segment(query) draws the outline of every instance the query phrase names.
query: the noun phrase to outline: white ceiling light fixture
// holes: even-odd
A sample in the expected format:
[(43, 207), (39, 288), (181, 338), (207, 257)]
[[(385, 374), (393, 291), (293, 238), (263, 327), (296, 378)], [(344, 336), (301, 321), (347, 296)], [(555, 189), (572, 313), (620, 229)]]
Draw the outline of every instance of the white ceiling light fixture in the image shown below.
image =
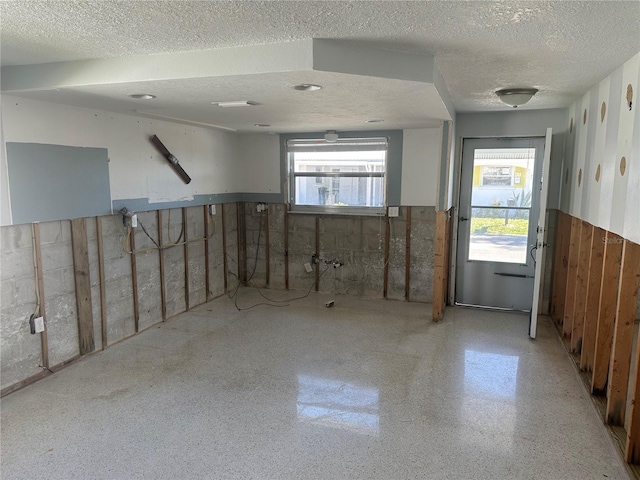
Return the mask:
[(535, 88), (504, 88), (495, 92), (502, 102), (514, 108), (525, 104), (530, 101), (533, 96), (539, 91)]
[(131, 94), (128, 96), (134, 99), (138, 99), (147, 100), (154, 99), (157, 97), (156, 96), (151, 94), (145, 93), (139, 93), (135, 94)]
[(372, 119), (364, 121), (367, 123), (381, 123), (385, 121), (381, 119), (380, 119)]
[(265, 124), (258, 123), (254, 124), (255, 127), (259, 127), (263, 128), (265, 127), (269, 127), (272, 125), (268, 124)]
[(249, 107), (258, 105), (258, 103), (257, 102), (249, 101), (223, 101), (221, 102), (211, 102), (213, 106), (214, 105), (225, 108), (244, 107)]
[(308, 84), (304, 83), (306, 84), (299, 84), (292, 87), (294, 89), (300, 91), (316, 91), (322, 89), (322, 86), (315, 84)]
[(326, 142), (330, 143), (334, 143), (338, 141), (339, 136), (335, 130), (327, 130), (324, 136)]

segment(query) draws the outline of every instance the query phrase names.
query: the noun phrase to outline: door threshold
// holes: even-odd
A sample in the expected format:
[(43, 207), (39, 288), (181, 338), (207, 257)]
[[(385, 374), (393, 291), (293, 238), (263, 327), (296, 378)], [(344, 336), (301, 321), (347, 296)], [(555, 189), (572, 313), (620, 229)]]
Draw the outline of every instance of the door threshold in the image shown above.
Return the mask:
[(500, 307), (488, 306), (472, 304), (468, 304), (459, 302), (454, 302), (454, 305), (457, 306), (469, 308), (474, 308), (478, 309), (498, 311), (507, 312), (526, 313), (530, 313), (530, 310), (524, 310), (508, 308)]

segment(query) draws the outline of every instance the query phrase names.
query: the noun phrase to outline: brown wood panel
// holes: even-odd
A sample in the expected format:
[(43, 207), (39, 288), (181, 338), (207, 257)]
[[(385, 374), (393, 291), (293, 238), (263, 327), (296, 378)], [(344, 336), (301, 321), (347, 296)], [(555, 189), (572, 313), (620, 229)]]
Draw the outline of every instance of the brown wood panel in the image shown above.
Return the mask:
[(316, 265), (314, 265), (315, 271), (315, 292), (319, 291), (320, 266), (319, 260), (320, 258), (320, 226), (319, 227), (320, 218), (316, 216), (315, 221), (315, 245)]
[(224, 292), (227, 293), (228, 289), (228, 267), (227, 252), (226, 229), (225, 204), (223, 202), (221, 205), (222, 237), (222, 253), (223, 257), (224, 287)]
[(285, 279), (285, 289), (288, 290), (289, 288), (289, 208), (288, 204), (285, 205), (284, 218), (284, 243), (285, 257), (284, 261)]
[(269, 288), (270, 280), (270, 246), (269, 223), (269, 207), (268, 204), (264, 212), (265, 222), (265, 258), (265, 284), (266, 288)]
[(604, 395), (608, 376), (617, 296), (622, 252), (622, 237), (607, 231), (605, 240), (603, 266), (600, 287), (598, 318), (596, 330), (596, 336), (591, 387), (592, 395)]
[(571, 223), (571, 231), (569, 245), (568, 267), (567, 271), (566, 288), (566, 293), (563, 318), (563, 336), (570, 338), (572, 332), (575, 302), (575, 291), (578, 263), (579, 245), (582, 222), (576, 218), (572, 218)]
[(580, 369), (591, 373), (593, 369), (593, 359), (595, 351), (595, 345), (598, 317), (600, 291), (604, 253), (604, 243), (606, 231), (594, 225), (591, 240), (589, 262), (589, 270), (587, 282), (587, 289), (582, 346), (580, 364)]
[(566, 292), (566, 280), (568, 261), (568, 251), (571, 227), (571, 217), (563, 212), (559, 211), (558, 216), (556, 235), (554, 248), (555, 248), (554, 256), (552, 286), (551, 311), (551, 315), (556, 324), (561, 324), (563, 320), (564, 308), (564, 300)]
[(579, 247), (574, 298), (574, 319), (572, 323), (572, 327), (570, 349), (572, 353), (578, 353), (581, 351), (583, 338), (585, 309), (587, 301), (587, 291), (589, 268), (589, 262), (593, 229), (592, 225), (584, 221), (581, 223), (581, 230), (579, 242)]
[(390, 209), (387, 206), (385, 216), (385, 243), (384, 260), (383, 283), (383, 298), (387, 299), (388, 295), (389, 265), (390, 250), (390, 219), (388, 214)]
[(406, 213), (406, 230), (405, 253), (405, 300), (410, 302), (410, 271), (411, 263), (410, 259), (411, 249), (411, 206), (405, 207)]
[(625, 450), (625, 460), (630, 463), (640, 464), (640, 335), (638, 335), (636, 342), (636, 352), (633, 371), (635, 372), (632, 382), (631, 392), (632, 398), (629, 414), (629, 423), (627, 431)]
[(181, 211), (182, 215), (182, 225), (184, 236), (184, 243), (183, 247), (184, 251), (183, 255), (184, 257), (184, 277), (185, 299), (185, 308), (187, 312), (190, 308), (189, 283), (189, 245), (188, 232), (187, 211), (187, 207), (182, 207)]
[(36, 266), (36, 278), (39, 306), (38, 304), (39, 316), (43, 317), (45, 321), (45, 330), (40, 333), (41, 345), (41, 359), (43, 368), (48, 369), (49, 367), (48, 340), (46, 320), (45, 295), (43, 273), (41, 247), (41, 239), (39, 225), (37, 222), (32, 225), (32, 233), (33, 239), (34, 255)]
[(205, 262), (205, 302), (209, 301), (211, 296), (210, 287), (210, 269), (209, 240), (209, 222), (210, 218), (208, 210), (209, 206), (207, 205), (203, 205), (204, 236)]
[(98, 216), (96, 220), (97, 247), (100, 297), (101, 319), (101, 331), (102, 349), (104, 350), (108, 344), (107, 321), (106, 294), (105, 276), (104, 255), (103, 235), (102, 224), (102, 218)]
[(610, 368), (607, 389), (607, 407), (606, 422), (613, 425), (624, 425), (627, 398), (635, 320), (635, 314), (638, 291), (638, 282), (640, 278), (640, 245), (624, 240), (618, 292), (616, 303), (616, 309)]
[(132, 279), (133, 309), (135, 332), (139, 332), (139, 298), (138, 291), (137, 268), (135, 237), (136, 229), (131, 228), (130, 239), (130, 245), (129, 245), (131, 253), (130, 255)]
[(445, 275), (446, 265), (445, 258), (447, 246), (446, 243), (447, 211), (438, 211), (436, 214), (436, 229), (434, 249), (434, 281), (433, 290), (432, 313), (432, 319), (437, 322), (443, 318), (446, 298), (445, 285)]
[(91, 295), (91, 285), (89, 267), (88, 246), (86, 220), (85, 218), (80, 218), (71, 220), (72, 249), (73, 253), (75, 287), (76, 295), (79, 350), (80, 355), (85, 355), (95, 350)]
[(163, 224), (162, 211), (158, 209), (157, 214), (158, 236), (158, 243), (160, 247), (158, 251), (159, 255), (159, 268), (161, 301), (162, 321), (166, 321), (167, 317), (166, 292), (165, 274), (164, 253), (164, 249), (162, 227)]

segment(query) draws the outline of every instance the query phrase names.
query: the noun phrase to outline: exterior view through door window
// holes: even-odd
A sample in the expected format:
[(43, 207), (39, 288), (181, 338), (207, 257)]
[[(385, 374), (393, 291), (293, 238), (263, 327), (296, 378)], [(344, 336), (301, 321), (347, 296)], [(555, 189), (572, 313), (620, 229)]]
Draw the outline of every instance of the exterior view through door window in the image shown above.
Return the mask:
[(528, 239), (535, 157), (535, 148), (503, 148), (499, 149), (474, 149), (474, 155), (469, 246), (469, 260), (525, 264), (527, 261)]

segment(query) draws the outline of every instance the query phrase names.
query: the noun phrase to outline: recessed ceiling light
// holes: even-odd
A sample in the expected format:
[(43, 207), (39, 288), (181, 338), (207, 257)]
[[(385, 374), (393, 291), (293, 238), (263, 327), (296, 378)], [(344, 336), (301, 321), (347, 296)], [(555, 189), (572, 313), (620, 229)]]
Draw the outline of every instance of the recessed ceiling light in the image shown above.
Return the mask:
[(381, 123), (385, 121), (381, 119), (380, 119), (372, 119), (364, 121), (367, 123)]
[(156, 98), (156, 96), (151, 94), (143, 93), (137, 93), (139, 94), (134, 94), (128, 95), (132, 98), (137, 99), (141, 99), (148, 100)]
[(253, 125), (256, 127), (269, 127), (272, 125), (268, 124), (262, 124), (258, 123)]
[(319, 90), (323, 87), (322, 86), (314, 84), (308, 84), (304, 83), (306, 84), (300, 84), (293, 86), (293, 89), (300, 91), (315, 91)]
[(214, 105), (221, 107), (229, 108), (230, 107), (247, 107), (254, 106), (258, 105), (258, 103), (251, 101), (223, 101), (221, 102), (210, 102)]

